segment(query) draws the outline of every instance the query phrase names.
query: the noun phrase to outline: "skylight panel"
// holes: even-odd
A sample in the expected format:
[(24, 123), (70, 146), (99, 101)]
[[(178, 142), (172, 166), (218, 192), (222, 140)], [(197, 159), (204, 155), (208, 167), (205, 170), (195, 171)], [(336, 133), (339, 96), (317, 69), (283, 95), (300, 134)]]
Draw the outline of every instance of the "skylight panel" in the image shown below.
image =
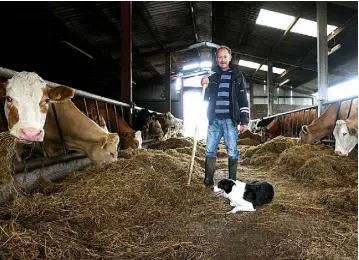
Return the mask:
[[(314, 21), (301, 18), (300, 18), (290, 31), (293, 32), (301, 34), (306, 35), (313, 37), (317, 37), (317, 22)], [(327, 35), (328, 35), (334, 31), (336, 28), (337, 30), (337, 26), (329, 25), (327, 25)]]
[(260, 64), (255, 62), (247, 61), (241, 59), (238, 64), (238, 65), (251, 68), (253, 69), (257, 69), (258, 68)]
[(282, 13), (271, 11), (265, 9), (261, 9), (255, 24), (258, 24), (275, 28), (283, 30), (286, 30), (291, 23), (294, 19), (296, 17), (289, 15), (287, 15)]
[[(238, 64), (238, 65), (254, 69), (259, 69), (257, 68), (261, 65), (259, 63), (243, 60), (241, 59)], [(281, 74), (286, 70), (282, 68), (281, 68), (273, 67), (273, 73), (277, 74)], [(260, 69), (260, 70), (264, 71), (268, 71), (268, 66), (266, 65), (262, 65)]]
[[(286, 70), (282, 68), (272, 67), (272, 69), (273, 73), (278, 74), (282, 74), (285, 70), (286, 72)], [(266, 65), (262, 65), (261, 69), (260, 70), (264, 71), (268, 71), (268, 66)]]

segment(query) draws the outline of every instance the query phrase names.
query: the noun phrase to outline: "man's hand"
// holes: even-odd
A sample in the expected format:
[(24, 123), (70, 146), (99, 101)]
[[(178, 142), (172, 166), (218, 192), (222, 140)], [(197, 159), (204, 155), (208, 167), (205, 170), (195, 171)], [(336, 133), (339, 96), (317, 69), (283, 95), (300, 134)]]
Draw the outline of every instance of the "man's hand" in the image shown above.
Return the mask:
[(243, 133), (247, 131), (248, 127), (247, 125), (241, 125), (240, 128), (240, 133)]
[(209, 80), (207, 76), (203, 76), (201, 82), (202, 87), (204, 85), (208, 85), (209, 84)]

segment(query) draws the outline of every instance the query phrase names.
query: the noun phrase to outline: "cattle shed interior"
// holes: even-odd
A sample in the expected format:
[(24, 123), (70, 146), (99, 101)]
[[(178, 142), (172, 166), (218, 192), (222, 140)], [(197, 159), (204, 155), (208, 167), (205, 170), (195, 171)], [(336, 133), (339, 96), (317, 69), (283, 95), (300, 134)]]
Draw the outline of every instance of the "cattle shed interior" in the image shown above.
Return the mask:
[[(160, 112), (169, 112), (168, 100), (170, 95), (171, 103), (171, 112), (178, 118), (183, 118), (181, 102), (183, 92), (176, 88), (176, 82), (178, 78), (182, 79), (182, 84), (191, 77), (207, 74), (208, 70), (197, 68), (188, 70), (183, 67), (194, 63), (209, 62), (215, 63), (214, 54), (216, 49), (212, 46), (227, 45), (233, 50), (232, 62), (240, 65), (247, 82), (247, 86), (250, 97), (252, 119), (267, 116), (268, 93), (266, 89), (267, 71), (253, 67), (244, 66), (242, 62), (255, 62), (266, 67), (269, 61), (274, 68), (283, 69), (281, 73), (273, 73), (273, 83), (271, 88), (275, 89), (273, 113), (279, 113), (317, 104), (313, 94), (317, 92), (318, 79), (317, 54), (317, 38), (295, 32), (291, 29), (303, 19), (317, 21), (317, 2), (306, 1), (290, 2), (278, 1), (262, 2), (236, 1), (220, 2), (200, 1), (196, 2), (180, 1), (89, 2), (63, 1), (42, 1), (40, 2), (1, 2), (1, 29), (2, 37), (0, 53), (1, 66), (17, 71), (36, 71), (42, 78), (88, 92), (127, 103), (131, 103), (130, 94), (130, 84), (132, 88), (132, 100), (136, 105)], [(327, 24), (337, 27), (328, 37), (328, 87), (358, 77), (358, 2), (326, 1)], [(285, 28), (278, 29), (256, 23), (262, 9), (295, 17), (293, 21)], [(185, 86), (187, 90), (194, 90), (198, 81)], [(312, 24), (304, 28), (308, 32), (317, 26)], [(132, 63), (122, 63), (126, 59)]]

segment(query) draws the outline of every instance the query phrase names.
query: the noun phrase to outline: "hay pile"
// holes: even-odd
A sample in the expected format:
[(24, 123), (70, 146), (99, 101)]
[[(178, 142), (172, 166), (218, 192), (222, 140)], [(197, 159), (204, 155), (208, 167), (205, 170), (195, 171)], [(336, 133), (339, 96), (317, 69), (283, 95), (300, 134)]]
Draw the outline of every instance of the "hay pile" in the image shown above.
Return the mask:
[(170, 138), (164, 141), (162, 141), (155, 143), (147, 145), (147, 148), (150, 149), (163, 150), (180, 148), (187, 147), (192, 147), (193, 145), (193, 138), (189, 138), (187, 137), (185, 138)]
[(204, 252), (206, 247), (200, 236), (196, 237), (190, 229), (183, 229), (183, 225), (177, 225), (183, 222), (195, 207), (206, 207), (202, 201), (210, 201), (212, 194), (201, 185), (202, 177), (198, 175), (204, 170), (195, 165), (191, 187), (186, 187), (188, 164), (184, 164), (177, 158), (161, 151), (142, 150), (131, 159), (120, 159), (115, 163), (92, 166), (81, 172), (75, 172), (60, 184), (61, 188), (58, 192), (47, 196), (36, 194), (30, 197), (19, 198), (10, 210), (11, 219), (2, 221), (0, 233), (1, 254), (4, 259), (34, 259), (38, 258), (55, 259), (210, 259)]
[(333, 148), (323, 144), (320, 145), (302, 145), (292, 147), (283, 152), (277, 160), (272, 172), (281, 175), (289, 175), (294, 177), (298, 182), (311, 187), (318, 192), (311, 198), (316, 204), (324, 205), (333, 211), (350, 212), (357, 212), (358, 196), (357, 181), (358, 171), (357, 162), (351, 158), (339, 156), (335, 154)]
[(241, 163), (244, 165), (248, 164), (252, 165), (261, 166), (268, 166), (273, 164), (273, 163), (279, 156), (282, 152), (291, 147), (297, 145), (297, 141), (291, 138), (281, 137), (283, 136), (279, 136), (265, 143), (261, 144), (257, 146), (251, 147), (243, 151), (241, 155)]
[[(261, 143), (262, 143), (262, 139), (260, 135), (256, 134), (253, 133), (248, 130), (246, 132), (242, 133), (239, 134), (238, 139), (238, 145), (257, 145)], [(252, 141), (249, 141), (250, 140)]]
[(13, 169), (13, 163), (17, 158), (18, 154), (17, 149), (17, 144), (14, 137), (7, 131), (8, 132), (1, 132), (0, 135), (0, 184), (6, 184), (10, 182), (11, 182), (11, 176)]

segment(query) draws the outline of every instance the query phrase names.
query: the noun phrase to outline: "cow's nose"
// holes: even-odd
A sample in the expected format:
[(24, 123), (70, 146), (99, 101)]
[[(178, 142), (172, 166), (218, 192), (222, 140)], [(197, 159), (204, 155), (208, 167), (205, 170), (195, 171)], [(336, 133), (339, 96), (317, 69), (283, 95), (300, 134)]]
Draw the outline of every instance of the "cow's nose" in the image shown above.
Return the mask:
[(32, 128), (33, 127), (28, 127), (26, 128), (20, 128), (19, 131), (19, 138), (22, 139), (29, 141), (42, 141), (44, 133), (42, 129)]
[(342, 152), (338, 150), (334, 152), (337, 153), (335, 154), (342, 155)]

